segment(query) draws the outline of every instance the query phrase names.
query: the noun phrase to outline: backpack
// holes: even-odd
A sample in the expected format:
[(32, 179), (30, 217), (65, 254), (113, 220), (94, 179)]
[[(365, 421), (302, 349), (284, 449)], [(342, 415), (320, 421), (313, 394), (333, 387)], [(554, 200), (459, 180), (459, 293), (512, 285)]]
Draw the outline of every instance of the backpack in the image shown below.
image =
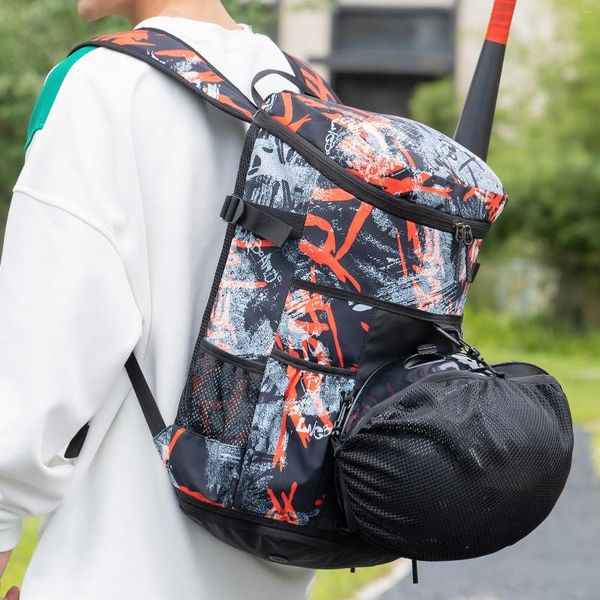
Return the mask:
[[(367, 381), (392, 361), (413, 356), (455, 356), (463, 348), (473, 360), (472, 377), (494, 376), (460, 337), (463, 311), (470, 283), (475, 279), (482, 241), (508, 201), (500, 181), (484, 161), (443, 134), (409, 119), (377, 114), (343, 105), (321, 76), (304, 62), (286, 54), (294, 75), (278, 73), (298, 86), (300, 93), (282, 91), (262, 100), (255, 87), (260, 79), (277, 71), (264, 71), (254, 78), (252, 102), (189, 45), (164, 31), (149, 28), (102, 36), (79, 46), (99, 46), (128, 54), (157, 68), (217, 108), (249, 124), (236, 183), (220, 215), (228, 223), (223, 248), (174, 424), (166, 425), (133, 353), (125, 365), (155, 443), (184, 514), (224, 542), (275, 563), (322, 569), (369, 566), (390, 562), (401, 556), (430, 560), (469, 557), (490, 549), (442, 555), (413, 549), (399, 538), (388, 544), (361, 523), (360, 508), (345, 500), (349, 489), (357, 499), (370, 490), (386, 496), (381, 482), (370, 483), (369, 474), (386, 470), (368, 454), (380, 438), (363, 446), (358, 461), (354, 446), (344, 447), (343, 429), (352, 404)], [(562, 489), (570, 461), (568, 432), (569, 420), (559, 386), (550, 377), (546, 382), (561, 407), (559, 432), (565, 439), (555, 486)], [(526, 373), (506, 370), (497, 381), (514, 387), (511, 377), (529, 380), (547, 376), (540, 370)], [(363, 504), (370, 516), (392, 522), (390, 509)]]

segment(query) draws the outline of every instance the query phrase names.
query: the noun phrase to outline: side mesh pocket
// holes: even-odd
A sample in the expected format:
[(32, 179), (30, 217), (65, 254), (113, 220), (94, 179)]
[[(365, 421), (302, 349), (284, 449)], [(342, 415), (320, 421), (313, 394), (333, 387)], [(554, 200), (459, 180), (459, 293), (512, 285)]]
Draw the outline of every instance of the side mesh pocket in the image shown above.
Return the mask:
[(254, 369), (233, 361), (229, 361), (206, 349), (208, 345), (203, 345), (195, 353), (190, 369), (186, 386), (181, 398), (175, 424), (189, 431), (226, 444), (244, 447), (247, 443), (262, 378), (262, 370), (259, 364)]
[(159, 444), (159, 449), (167, 466), (174, 486), (192, 500), (205, 504), (228, 508), (232, 506), (239, 480), (244, 453), (248, 441), (262, 377), (262, 366), (228, 357), (203, 341), (196, 349), (175, 422), (170, 429), (168, 437)]
[(429, 561), (470, 559), (492, 553), (515, 543), (535, 529), (550, 513), (564, 488), (570, 469), (573, 446), (573, 434), (568, 402), (558, 382), (547, 374), (511, 378), (509, 371), (498, 365), (503, 377), (453, 370), (441, 371), (420, 379), (376, 404), (377, 390), (394, 389), (401, 375), (391, 369), (382, 372), (356, 400), (344, 428), (336, 455), (336, 468), (348, 517), (358, 535), (367, 542), (409, 558)]

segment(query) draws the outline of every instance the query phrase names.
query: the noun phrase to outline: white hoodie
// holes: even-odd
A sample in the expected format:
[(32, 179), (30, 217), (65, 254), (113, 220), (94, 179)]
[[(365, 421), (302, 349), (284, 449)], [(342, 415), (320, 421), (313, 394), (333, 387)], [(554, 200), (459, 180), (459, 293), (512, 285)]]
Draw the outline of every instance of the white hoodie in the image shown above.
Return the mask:
[[(14, 189), (0, 271), (0, 551), (13, 548), (19, 540), (23, 516), (47, 513), (42, 534), (23, 586), (22, 600), (166, 600), (170, 599), (289, 600), (304, 598), (313, 572), (270, 564), (222, 544), (186, 518), (180, 511), (123, 366), (133, 348), (167, 422), (173, 422), (226, 229), (218, 214), (225, 196), (232, 192), (246, 126), (211, 106), (145, 63), (100, 47), (84, 55), (69, 69), (42, 129), (36, 133), (28, 150), (26, 163)], [(253, 74), (268, 67), (292, 71), (277, 47), (265, 36), (181, 18), (155, 17), (137, 25), (166, 29), (191, 44), (248, 95)], [(72, 462), (60, 457), (67, 443), (88, 419), (92, 424), (81, 456)], [(271, 83), (286, 87), (279, 78)]]

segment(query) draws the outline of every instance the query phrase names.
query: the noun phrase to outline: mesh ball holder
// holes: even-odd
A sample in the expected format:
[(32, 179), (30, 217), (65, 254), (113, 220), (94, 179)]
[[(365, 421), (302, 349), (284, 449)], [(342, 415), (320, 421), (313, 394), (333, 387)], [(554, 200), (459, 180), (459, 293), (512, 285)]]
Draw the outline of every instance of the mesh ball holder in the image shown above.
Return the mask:
[(463, 351), (444, 358), (430, 351), (407, 361), (394, 361), (378, 369), (355, 396), (346, 397), (332, 436), (338, 491), (349, 529), (371, 544), (415, 561), (461, 560), (490, 554), (521, 540), (545, 520), (561, 494), (569, 474), (573, 447), (573, 431), (567, 399), (556, 380), (537, 366), (515, 362), (489, 366), (477, 351), (458, 337), (457, 344)]

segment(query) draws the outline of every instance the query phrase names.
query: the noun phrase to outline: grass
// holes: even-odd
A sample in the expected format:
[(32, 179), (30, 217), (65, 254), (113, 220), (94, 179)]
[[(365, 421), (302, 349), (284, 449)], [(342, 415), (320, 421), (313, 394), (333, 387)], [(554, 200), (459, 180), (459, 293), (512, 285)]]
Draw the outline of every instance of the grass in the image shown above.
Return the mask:
[(3, 598), (10, 587), (20, 584), (23, 578), (33, 551), (36, 545), (40, 519), (37, 517), (26, 519), (25, 523), (23, 535), (19, 544), (13, 553), (7, 569), (1, 580), (0, 591), (0, 598)]
[[(569, 397), (574, 422), (592, 433), (593, 452), (597, 458), (596, 463), (600, 477), (600, 332), (585, 334), (576, 334), (541, 321), (519, 321), (509, 317), (483, 313), (465, 315), (465, 338), (480, 350), (489, 362), (500, 362), (510, 360), (520, 360), (537, 364), (557, 377)], [(350, 600), (361, 587), (389, 572), (389, 566), (358, 570), (354, 575), (347, 570), (319, 572), (310, 600)], [(3, 594), (12, 585), (20, 583), (34, 548), (39, 520), (31, 519), (26, 522), (24, 537), (16, 550), (2, 582)]]
[(391, 566), (385, 565), (377, 567), (357, 569), (355, 573), (351, 573), (347, 570), (335, 571), (320, 571), (317, 576), (315, 585), (309, 600), (343, 600), (352, 598), (357, 592), (361, 588), (369, 583), (386, 575), (391, 571)]

